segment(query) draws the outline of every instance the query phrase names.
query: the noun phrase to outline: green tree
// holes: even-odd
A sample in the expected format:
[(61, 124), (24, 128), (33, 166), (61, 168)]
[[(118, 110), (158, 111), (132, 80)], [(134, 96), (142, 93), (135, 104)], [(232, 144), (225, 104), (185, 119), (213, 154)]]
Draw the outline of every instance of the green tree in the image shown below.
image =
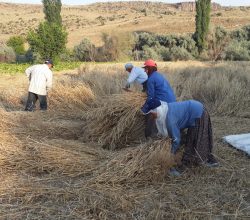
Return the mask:
[(58, 59), (60, 53), (64, 52), (66, 48), (67, 37), (67, 33), (64, 28), (56, 23), (42, 22), (44, 23), (40, 23), (38, 29), (35, 31), (29, 31), (27, 39), (30, 45), (31, 50), (36, 53), (39, 53), (42, 59), (50, 58), (54, 59)]
[(48, 21), (50, 23), (56, 23), (61, 25), (62, 23), (61, 13), (61, 9), (62, 5), (61, 0), (43, 0), (43, 9), (45, 16), (46, 21)]
[(201, 53), (206, 47), (206, 41), (207, 35), (209, 31), (210, 16), (211, 8), (211, 0), (196, 0), (196, 31), (194, 35), (194, 38), (196, 42), (196, 44), (198, 48), (199, 53)]
[(62, 4), (60, 0), (43, 0), (44, 11), (46, 22), (40, 23), (38, 29), (34, 31), (33, 30), (28, 33), (27, 39), (30, 45), (30, 48), (32, 52), (42, 59), (51, 58), (55, 60), (59, 59), (60, 54), (64, 52), (66, 48), (67, 36), (67, 32), (62, 26), (62, 21), (60, 13)]
[(25, 50), (24, 45), (25, 41), (23, 37), (19, 36), (12, 36), (12, 38), (11, 36), (7, 42), (7, 46), (12, 47), (16, 54), (19, 55), (23, 55), (25, 54)]

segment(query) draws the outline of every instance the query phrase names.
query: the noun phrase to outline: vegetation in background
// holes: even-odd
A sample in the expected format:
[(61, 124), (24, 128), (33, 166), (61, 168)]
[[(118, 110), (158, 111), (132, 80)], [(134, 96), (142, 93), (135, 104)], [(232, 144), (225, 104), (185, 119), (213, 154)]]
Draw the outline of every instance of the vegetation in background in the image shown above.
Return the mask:
[(223, 27), (218, 26), (210, 28), (206, 38), (206, 46), (201, 54), (199, 54), (199, 49), (197, 46), (195, 41), (191, 35), (171, 35), (157, 34), (145, 32), (136, 32), (132, 35), (122, 36), (118, 34), (114, 34), (110, 35), (104, 34), (103, 39), (104, 44), (100, 47), (95, 47), (88, 39), (84, 39), (79, 45), (75, 46), (73, 53), (76, 59), (80, 61), (102, 61), (100, 62), (130, 60), (144, 60), (149, 58), (161, 61), (195, 60), (196, 59), (217, 61), (220, 60), (250, 60), (250, 26), (246, 26), (238, 30), (235, 30), (231, 32), (224, 29)]
[(41, 23), (36, 31), (30, 31), (27, 38), (31, 49), (32, 51), (37, 53), (40, 55), (42, 59), (50, 58), (55, 59), (53, 60), (58, 59), (59, 55), (66, 49), (67, 34), (63, 27), (55, 23), (49, 23), (45, 21), (45, 22)]
[(16, 56), (14, 51), (12, 47), (6, 46), (8, 45), (2, 44), (0, 42), (0, 62), (4, 62), (9, 63), (15, 62)]
[(80, 43), (80, 44), (74, 47), (74, 53), (77, 60), (82, 61), (94, 61), (95, 59), (95, 46), (87, 39), (83, 39)]
[(201, 54), (201, 53), (206, 47), (206, 40), (209, 29), (210, 18), (211, 6), (211, 0), (197, 0), (196, 3), (196, 30), (194, 36), (198, 49), (199, 53)]
[(25, 54), (25, 50), (24, 45), (25, 41), (23, 37), (21, 36), (12, 36), (12, 38), (11, 36), (7, 42), (7, 46), (12, 47), (17, 55), (23, 55)]
[(60, 54), (64, 52), (66, 48), (67, 38), (67, 33), (65, 29), (61, 23), (61, 14), (60, 16), (61, 8), (61, 1), (59, 0), (54, 1), (50, 0), (44, 0), (43, 2), (44, 6), (44, 10), (46, 21), (42, 23), (40, 23), (38, 29), (34, 31), (33, 30), (28, 33), (28, 41), (30, 45), (32, 52), (39, 54), (41, 59), (51, 58), (55, 60), (59, 59)]
[(133, 50), (135, 43), (134, 36), (131, 34), (124, 34), (114, 33), (110, 35), (103, 33), (102, 39), (103, 41), (103, 45), (99, 47), (95, 47), (88, 39), (83, 39), (79, 45), (75, 46), (73, 52), (75, 56), (76, 59), (80, 61), (95, 61), (100, 62), (119, 61), (131, 59), (132, 50)]
[(207, 43), (208, 47), (207, 51), (208, 55), (208, 59), (211, 60), (215, 61), (223, 59), (225, 49), (228, 45), (230, 41), (230, 37), (228, 31), (226, 31), (223, 27), (217, 26), (219, 27), (211, 28), (210, 30), (207, 37)]
[[(0, 75), (3, 74), (8, 74), (12, 75), (19, 74), (19, 73), (23, 74), (25, 70), (31, 64), (27, 63), (18, 64), (10, 63), (0, 63)], [(57, 71), (66, 70), (74, 69), (78, 68), (81, 64), (81, 62), (59, 62), (55, 65), (54, 66), (53, 71)], [(1, 55), (0, 57), (1, 59)]]
[(43, 11), (45, 15), (45, 20), (50, 23), (56, 23), (61, 26), (62, 25), (61, 10), (62, 5), (61, 0), (43, 0), (42, 2), (44, 7)]

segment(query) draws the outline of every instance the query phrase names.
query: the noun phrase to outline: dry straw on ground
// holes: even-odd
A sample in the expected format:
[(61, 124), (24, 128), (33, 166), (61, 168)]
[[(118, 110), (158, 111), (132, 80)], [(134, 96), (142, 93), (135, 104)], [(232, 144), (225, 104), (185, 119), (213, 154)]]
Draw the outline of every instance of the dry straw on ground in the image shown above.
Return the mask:
[(141, 106), (145, 103), (146, 95), (142, 93), (138, 93), (128, 92), (130, 93), (116, 94), (109, 96), (99, 98), (93, 103), (93, 107), (86, 113), (87, 117), (87, 120), (83, 135), (85, 140), (97, 141), (102, 147), (109, 149), (114, 149), (121, 148), (134, 142), (139, 142), (143, 139), (144, 123), (144, 117), (140, 111)]
[(49, 108), (53, 111), (58, 115), (61, 115), (69, 117), (80, 118), (84, 115), (85, 112), (88, 108), (89, 103), (94, 99), (94, 94), (90, 88), (89, 87), (89, 86), (84, 83), (75, 83), (71, 81), (70, 82), (67, 78), (64, 80), (60, 80), (62, 81), (57, 82), (52, 91), (49, 92)]
[[(87, 112), (83, 111), (79, 112), (80, 102), (70, 102), (71, 98), (80, 97), (85, 88), (73, 89), (70, 85), (83, 85), (87, 79), (76, 76), (73, 81), (69, 77), (55, 96), (50, 97), (50, 106), (57, 107), (58, 115), (55, 111), (39, 112), (31, 112), (16, 111), (21, 105), (16, 108), (23, 95), (18, 81), (13, 80), (17, 85), (17, 91), (11, 96), (0, 93), (0, 166), (0, 219), (122, 219), (146, 219), (248, 219), (250, 215), (249, 182), (250, 173), (249, 160), (245, 155), (229, 147), (221, 141), (221, 137), (233, 133), (249, 133), (250, 120), (248, 116), (234, 117), (222, 116), (216, 113), (217, 117), (212, 117), (215, 141), (215, 154), (219, 159), (221, 166), (217, 168), (197, 167), (188, 169), (178, 178), (172, 178), (166, 175), (168, 169), (174, 162), (169, 153), (170, 143), (164, 140), (148, 143), (132, 144), (136, 139), (131, 140), (125, 138), (135, 134), (125, 126), (138, 127), (143, 137), (143, 127), (139, 126), (143, 119), (134, 125), (131, 120), (138, 117), (139, 110), (145, 99), (136, 93), (115, 94), (108, 97), (118, 100), (116, 104), (107, 97), (100, 98), (96, 90), (101, 86), (101, 82), (93, 91), (98, 101), (94, 101)], [(129, 147), (112, 151), (104, 149), (90, 142), (83, 143), (77, 138), (82, 136), (82, 127), (86, 124), (85, 117), (94, 116), (90, 110), (96, 113), (96, 118), (101, 120), (100, 127), (97, 131), (92, 126), (91, 130), (96, 137), (92, 140), (97, 141), (101, 134), (108, 134), (99, 140), (107, 143), (113, 141), (114, 147), (119, 147), (129, 144)], [(109, 92), (113, 84), (111, 75), (100, 94), (105, 93), (109, 95), (119, 91), (120, 86)], [(71, 114), (63, 109), (63, 96), (69, 103)], [(221, 73), (220, 69), (226, 72), (231, 71), (226, 66), (215, 70), (214, 75)], [(248, 94), (249, 86), (242, 87), (241, 94)], [(227, 99), (232, 105), (237, 104), (241, 100)], [(119, 129), (101, 129), (107, 126), (119, 126)], [(208, 80), (214, 80), (213, 74), (207, 74)], [(133, 107), (137, 109), (132, 110), (127, 106), (130, 100)], [(202, 81), (194, 83), (202, 83), (202, 88), (208, 86)], [(196, 94), (206, 90), (195, 89)], [(93, 84), (98, 78), (96, 74), (95, 79), (90, 80)], [(93, 120), (93, 126), (98, 125), (97, 121)], [(191, 76), (189, 87), (194, 80)], [(243, 70), (241, 62), (238, 70)], [(246, 64), (245, 69), (248, 70), (250, 64)], [(115, 134), (113, 140), (109, 133)], [(5, 81), (6, 77), (2, 76), (1, 81)], [(110, 120), (117, 120), (113, 125)], [(99, 72), (103, 74), (102, 65)], [(59, 74), (57, 79), (64, 78)], [(209, 84), (212, 90), (214, 84)], [(74, 94), (68, 94), (67, 89)], [(8, 103), (14, 104), (9, 108)], [(109, 120), (105, 122), (105, 115)], [(200, 69), (205, 71), (208, 67)], [(120, 145), (118, 136), (122, 141)], [(249, 71), (244, 74), (249, 76)], [(223, 96), (224, 92), (217, 95)], [(80, 120), (79, 114), (83, 114)], [(127, 124), (121, 124), (125, 120)], [(8, 84), (3, 89), (8, 88)]]
[(122, 184), (129, 183), (138, 184), (147, 181), (156, 181), (165, 177), (169, 168), (175, 165), (180, 159), (181, 154), (174, 158), (170, 151), (171, 147), (171, 142), (167, 139), (168, 140), (159, 140), (155, 141), (147, 142), (136, 147), (124, 149), (111, 159), (104, 167), (99, 170), (99, 175), (94, 179), (99, 183)]

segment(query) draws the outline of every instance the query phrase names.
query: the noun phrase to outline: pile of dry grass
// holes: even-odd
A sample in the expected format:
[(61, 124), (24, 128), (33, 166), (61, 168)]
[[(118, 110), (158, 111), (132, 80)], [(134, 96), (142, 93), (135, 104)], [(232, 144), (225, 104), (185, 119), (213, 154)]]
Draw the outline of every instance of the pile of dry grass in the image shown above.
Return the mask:
[(78, 69), (78, 74), (71, 77), (76, 82), (83, 82), (90, 87), (96, 96), (103, 96), (115, 94), (122, 93), (122, 88), (123, 88), (126, 81), (126, 77), (127, 75), (124, 70), (123, 65), (119, 64), (105, 64), (91, 65), (85, 64)]
[(8, 111), (19, 110), (21, 110), (25, 107), (23, 107), (26, 102), (27, 93), (24, 88), (21, 88), (18, 90), (12, 87), (12, 88), (5, 89), (1, 91), (0, 92), (0, 107)]
[(82, 117), (87, 109), (90, 101), (94, 100), (94, 95), (91, 89), (87, 85), (82, 82), (78, 81), (79, 82), (73, 82), (68, 79), (64, 80), (62, 80), (57, 82), (53, 89), (49, 94), (49, 106), (50, 110), (55, 112), (57, 115), (61, 115), (69, 117), (70, 116), (78, 117)]
[(99, 98), (94, 101), (92, 108), (88, 109), (87, 116), (87, 120), (86, 125), (84, 128), (84, 135), (83, 139), (85, 140), (97, 142), (103, 147), (109, 149), (114, 149), (121, 148), (135, 142), (140, 142), (144, 137), (143, 133), (144, 129), (144, 117), (139, 110), (145, 101), (146, 96), (142, 93), (131, 93), (116, 94), (109, 96)]
[(180, 153), (174, 158), (171, 153), (171, 144), (169, 139), (165, 140), (159, 140), (145, 143), (133, 148), (127, 148), (115, 153), (114, 158), (107, 162), (105, 166), (98, 171), (99, 174), (95, 177), (95, 181), (99, 183), (120, 184), (128, 184), (143, 183), (147, 182), (163, 180), (166, 175), (167, 170), (178, 162), (180, 162)]

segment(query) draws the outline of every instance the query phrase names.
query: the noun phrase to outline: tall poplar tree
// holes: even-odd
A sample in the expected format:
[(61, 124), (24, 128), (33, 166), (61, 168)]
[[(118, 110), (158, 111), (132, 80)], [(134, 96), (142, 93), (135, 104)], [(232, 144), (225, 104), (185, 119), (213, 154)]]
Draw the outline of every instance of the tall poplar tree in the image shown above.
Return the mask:
[(65, 29), (62, 25), (62, 19), (60, 14), (62, 5), (60, 0), (43, 0), (44, 12), (46, 21), (39, 24), (39, 26), (36, 31), (31, 30), (28, 34), (27, 39), (30, 45), (31, 51), (39, 54), (42, 59), (50, 58), (56, 60), (58, 60), (60, 54), (64, 52), (66, 48), (67, 38), (67, 33)]
[(50, 23), (56, 23), (61, 25), (62, 23), (61, 13), (61, 9), (62, 5), (61, 0), (43, 0), (43, 13), (44, 11), (46, 21)]
[(196, 31), (194, 35), (194, 38), (196, 42), (196, 44), (198, 48), (199, 53), (201, 53), (206, 47), (206, 40), (209, 30), (210, 17), (211, 7), (211, 0), (196, 0)]

